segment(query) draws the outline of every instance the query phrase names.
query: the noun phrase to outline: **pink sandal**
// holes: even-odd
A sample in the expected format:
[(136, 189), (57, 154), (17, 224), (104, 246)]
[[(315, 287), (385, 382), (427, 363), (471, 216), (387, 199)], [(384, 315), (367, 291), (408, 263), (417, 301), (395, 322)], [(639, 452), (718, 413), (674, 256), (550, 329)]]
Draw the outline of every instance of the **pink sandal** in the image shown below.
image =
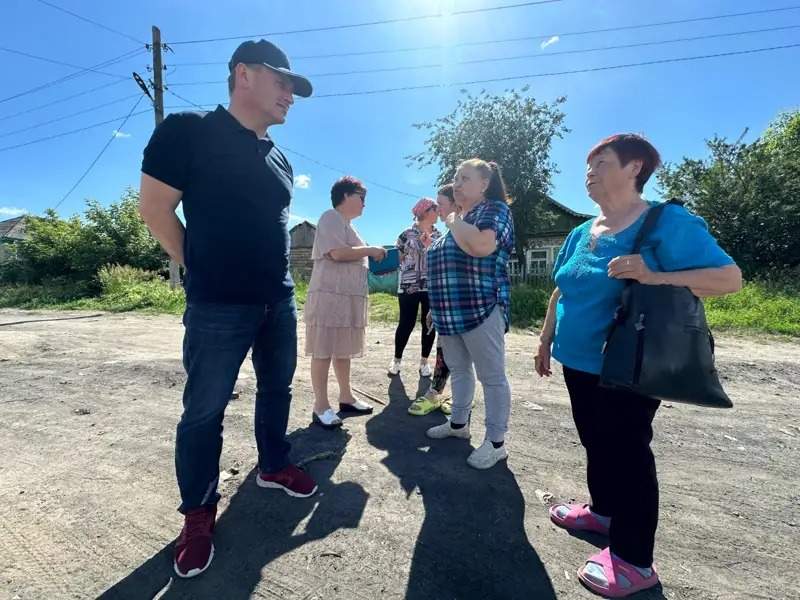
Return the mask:
[[(588, 504), (566, 504), (562, 503), (550, 507), (549, 512), (551, 521), (562, 528), (573, 530), (591, 531), (605, 535), (609, 534), (609, 528), (596, 519), (590, 510)], [(559, 517), (556, 511), (561, 506), (565, 506), (571, 510), (563, 517)]]
[[(653, 565), (651, 576), (645, 578), (635, 567), (624, 561), (612, 556), (610, 548), (607, 548), (590, 557), (587, 562), (595, 563), (601, 566), (608, 583), (608, 587), (603, 587), (592, 581), (584, 574), (585, 566), (578, 570), (577, 575), (580, 581), (593, 592), (609, 598), (622, 598), (652, 587), (659, 583), (659, 577)], [(622, 587), (617, 580), (617, 575), (623, 575), (630, 583), (630, 587)]]

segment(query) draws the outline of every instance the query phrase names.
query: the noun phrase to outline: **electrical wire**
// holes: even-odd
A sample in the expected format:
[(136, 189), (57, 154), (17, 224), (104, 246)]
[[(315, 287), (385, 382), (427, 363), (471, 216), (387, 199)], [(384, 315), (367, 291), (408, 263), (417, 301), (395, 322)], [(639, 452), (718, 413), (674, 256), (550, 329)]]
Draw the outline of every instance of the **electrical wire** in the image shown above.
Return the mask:
[(255, 38), (262, 37), (275, 36), (349, 29), (396, 23), (403, 23), (424, 20), (446, 16), (455, 16), (511, 9), (557, 3), (564, 0), (538, 0), (535, 1), (465, 10), (454, 11), (446, 13), (435, 13), (356, 23), (283, 31), (277, 31), (262, 33), (192, 40), (185, 40), (169, 42), (169, 46), (188, 44), (192, 44)]

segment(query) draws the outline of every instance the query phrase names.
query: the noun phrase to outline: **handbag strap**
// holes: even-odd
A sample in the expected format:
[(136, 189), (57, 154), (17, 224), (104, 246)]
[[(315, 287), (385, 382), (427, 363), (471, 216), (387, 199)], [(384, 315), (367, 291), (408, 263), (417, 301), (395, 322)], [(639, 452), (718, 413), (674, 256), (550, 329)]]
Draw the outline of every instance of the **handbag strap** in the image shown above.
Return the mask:
[(674, 198), (663, 202), (649, 209), (644, 221), (635, 238), (631, 254), (639, 254), (642, 246), (645, 240), (655, 228), (660, 217), (663, 211), (667, 205), (672, 204), (683, 206), (683, 201)]
[[(636, 235), (631, 254), (639, 254), (642, 245), (647, 237), (654, 229), (663, 211), (668, 204), (674, 204), (682, 206), (683, 202), (677, 199), (671, 199), (650, 208), (646, 214), (644, 221)], [(603, 348), (604, 353), (613, 333), (617, 326), (624, 322), (628, 312), (628, 306), (630, 299), (627, 292), (635, 281), (634, 279), (626, 279), (621, 297), (620, 302), (615, 310), (612, 324), (607, 333)]]

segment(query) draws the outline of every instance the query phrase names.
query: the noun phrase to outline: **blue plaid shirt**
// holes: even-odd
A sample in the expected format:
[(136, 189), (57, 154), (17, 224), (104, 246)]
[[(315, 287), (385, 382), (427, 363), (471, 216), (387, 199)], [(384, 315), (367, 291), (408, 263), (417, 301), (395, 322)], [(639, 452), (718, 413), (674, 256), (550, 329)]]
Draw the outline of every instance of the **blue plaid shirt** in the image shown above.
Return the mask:
[(498, 304), (504, 308), (506, 326), (508, 330), (510, 307), (510, 282), (507, 271), (508, 262), (514, 246), (514, 228), (512, 214), (507, 204), (498, 200), (487, 200), (478, 204), (464, 216), (464, 221), (475, 226), (481, 231), (490, 229), (496, 233), (497, 248), (494, 253), (486, 257), (472, 257), (461, 249), (450, 231), (434, 242), (428, 249), (428, 290), (433, 321), (436, 331), (442, 335), (453, 335), (462, 334), (474, 329), (487, 319)]

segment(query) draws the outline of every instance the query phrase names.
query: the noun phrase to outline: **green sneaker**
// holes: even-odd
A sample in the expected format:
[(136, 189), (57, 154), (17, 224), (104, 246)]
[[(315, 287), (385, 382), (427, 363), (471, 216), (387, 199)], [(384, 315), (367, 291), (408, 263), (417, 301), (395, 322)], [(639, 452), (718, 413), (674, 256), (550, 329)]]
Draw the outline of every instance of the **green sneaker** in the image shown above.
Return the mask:
[[(452, 412), (452, 396), (446, 396), (441, 402), (439, 408), (442, 413), (448, 416), (450, 416)], [(475, 407), (475, 402), (473, 399), (472, 405), (472, 409), (476, 408)]]
[(428, 414), (441, 407), (441, 395), (431, 389), (430, 390), (413, 402), (408, 409), (408, 414), (415, 416), (423, 416)]

